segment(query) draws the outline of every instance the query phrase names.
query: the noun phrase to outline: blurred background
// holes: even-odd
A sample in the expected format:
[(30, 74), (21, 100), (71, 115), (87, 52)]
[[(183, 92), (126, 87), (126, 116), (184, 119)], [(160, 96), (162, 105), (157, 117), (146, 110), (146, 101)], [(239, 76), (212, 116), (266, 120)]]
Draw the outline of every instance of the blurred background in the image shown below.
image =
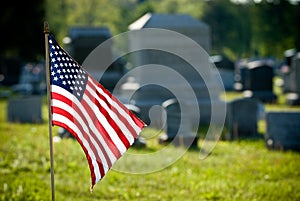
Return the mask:
[[(51, 1), (47, 0), (31, 0), (29, 1), (8, 1), (4, 4), (0, 16), (1, 29), (0, 68), (0, 86), (11, 86), (17, 84), (29, 82), (36, 82), (39, 74), (44, 72), (37, 65), (44, 61), (44, 42), (43, 23), (46, 19), (49, 23), (51, 32), (55, 35), (59, 42), (64, 46), (63, 40), (68, 34), (70, 28), (80, 26), (107, 27), (113, 36), (128, 30), (128, 25), (147, 13), (164, 13), (173, 14), (182, 13), (187, 14), (208, 24), (211, 31), (211, 55), (222, 55), (234, 62), (244, 58), (250, 58), (259, 57), (272, 59), (275, 63), (274, 68), (284, 67), (285, 57), (285, 51), (290, 49), (299, 50), (300, 46), (300, 3), (296, 0), (209, 0), (205, 1), (191, 0), (87, 0), (72, 1), (68, 0)], [(26, 86), (14, 86), (14, 90), (20, 91), (37, 90)], [(24, 72), (30, 75), (24, 81)]]

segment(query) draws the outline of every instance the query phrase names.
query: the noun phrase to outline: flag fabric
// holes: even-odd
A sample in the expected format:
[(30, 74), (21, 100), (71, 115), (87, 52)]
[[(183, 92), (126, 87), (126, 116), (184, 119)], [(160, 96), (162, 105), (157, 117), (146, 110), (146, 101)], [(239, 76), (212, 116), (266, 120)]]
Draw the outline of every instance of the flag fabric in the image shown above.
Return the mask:
[(63, 127), (73, 135), (77, 140), (85, 153), (89, 165), (91, 176), (91, 191), (95, 184), (102, 179), (112, 166), (128, 149), (133, 143), (146, 124), (125, 107), (122, 103), (98, 82), (63, 49), (55, 40), (53, 35), (49, 34), (48, 40), (49, 44), (50, 64), (50, 86), (52, 125)]

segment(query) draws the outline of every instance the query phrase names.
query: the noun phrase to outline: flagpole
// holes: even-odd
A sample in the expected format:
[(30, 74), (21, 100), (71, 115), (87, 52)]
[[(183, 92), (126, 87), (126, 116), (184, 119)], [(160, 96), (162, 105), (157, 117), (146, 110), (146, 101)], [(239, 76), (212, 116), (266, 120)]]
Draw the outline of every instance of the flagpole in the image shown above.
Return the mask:
[(48, 107), (48, 119), (49, 133), (50, 153), (50, 162), (51, 182), (51, 191), (52, 201), (55, 201), (55, 194), (54, 175), (53, 148), (53, 143), (52, 126), (52, 122), (51, 103), (50, 84), (50, 70), (49, 51), (49, 43), (48, 41), (49, 31), (50, 33), (49, 28), (48, 22), (44, 22), (44, 26), (45, 42), (45, 48), (46, 72), (47, 89)]

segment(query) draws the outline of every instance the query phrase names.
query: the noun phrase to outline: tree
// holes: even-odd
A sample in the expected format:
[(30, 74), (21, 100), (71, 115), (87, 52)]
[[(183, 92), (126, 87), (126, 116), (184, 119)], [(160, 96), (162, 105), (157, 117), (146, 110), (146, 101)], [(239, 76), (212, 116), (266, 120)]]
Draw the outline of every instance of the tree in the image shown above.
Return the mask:
[(206, 22), (210, 25), (212, 32), (212, 42), (213, 52), (216, 54), (226, 54), (233, 59), (244, 56), (249, 54), (251, 41), (251, 27), (248, 7), (244, 5), (237, 4), (233, 4), (228, 1), (213, 0), (215, 1), (208, 1), (205, 5), (203, 19)]
[(252, 41), (252, 48), (257, 49), (262, 56), (272, 55), (276, 57), (282, 57), (284, 50), (292, 48), (299, 48), (300, 36), (299, 37), (300, 23), (300, 5), (293, 5), (287, 1), (283, 0), (279, 1), (269, 2), (267, 1), (263, 1), (259, 4), (254, 5), (251, 13), (253, 38)]
[(2, 8), (0, 16), (1, 36), (0, 42), (1, 44), (0, 53), (1, 59), (6, 58), (16, 58), (28, 61), (35, 61), (40, 59), (44, 54), (44, 35), (43, 31), (44, 9), (44, 1), (38, 0), (30, 0), (28, 1), (8, 1), (2, 2)]

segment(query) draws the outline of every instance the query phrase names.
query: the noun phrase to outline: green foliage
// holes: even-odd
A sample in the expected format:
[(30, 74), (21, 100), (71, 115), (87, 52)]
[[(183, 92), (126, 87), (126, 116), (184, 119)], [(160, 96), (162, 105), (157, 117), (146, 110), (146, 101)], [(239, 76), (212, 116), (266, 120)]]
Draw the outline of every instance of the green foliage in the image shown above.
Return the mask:
[[(36, 61), (43, 57), (44, 49), (44, 45), (43, 22), (45, 13), (43, 1), (37, 0), (31, 0), (27, 1), (7, 1), (1, 6), (0, 19), (1, 33), (0, 42), (1, 46), (0, 51), (0, 61), (1, 63), (3, 58), (15, 58), (24, 60), (29, 61)], [(2, 70), (0, 67), (0, 71)]]
[(286, 1), (277, 1), (274, 3), (268, 3), (264, 1), (260, 4), (253, 5), (251, 10), (252, 22), (252, 31), (253, 35), (252, 44), (252, 48), (257, 49), (261, 55), (268, 56), (272, 55), (278, 57), (282, 57), (284, 50), (292, 48), (300, 48), (299, 43), (299, 21), (299, 17), (300, 5), (293, 5)]
[[(231, 142), (219, 141), (212, 153), (204, 160), (199, 160), (199, 153), (196, 149), (188, 151), (176, 162), (160, 171), (147, 174), (125, 174), (112, 169), (107, 174), (95, 187), (93, 193), (89, 192), (90, 180), (90, 174), (86, 158), (79, 144), (71, 139), (65, 139), (58, 143), (54, 143), (55, 184), (56, 200), (64, 201), (109, 200), (207, 200), (300, 200), (300, 153), (288, 151), (271, 151), (265, 148), (264, 140), (246, 140)], [(22, 124), (6, 122), (6, 101), (0, 99), (0, 200), (51, 200), (48, 127), (47, 121), (41, 124)], [(136, 148), (130, 148), (128, 152), (142, 154), (157, 151), (165, 147), (157, 144), (157, 131), (147, 128), (141, 133), (149, 139), (146, 149)], [(43, 108), (43, 118), (47, 117), (46, 103)], [(137, 161), (130, 165), (144, 167)], [(57, 127), (54, 127), (53, 134), (57, 133)], [(170, 146), (168, 149), (176, 150)], [(203, 142), (201, 138), (199, 145)]]

